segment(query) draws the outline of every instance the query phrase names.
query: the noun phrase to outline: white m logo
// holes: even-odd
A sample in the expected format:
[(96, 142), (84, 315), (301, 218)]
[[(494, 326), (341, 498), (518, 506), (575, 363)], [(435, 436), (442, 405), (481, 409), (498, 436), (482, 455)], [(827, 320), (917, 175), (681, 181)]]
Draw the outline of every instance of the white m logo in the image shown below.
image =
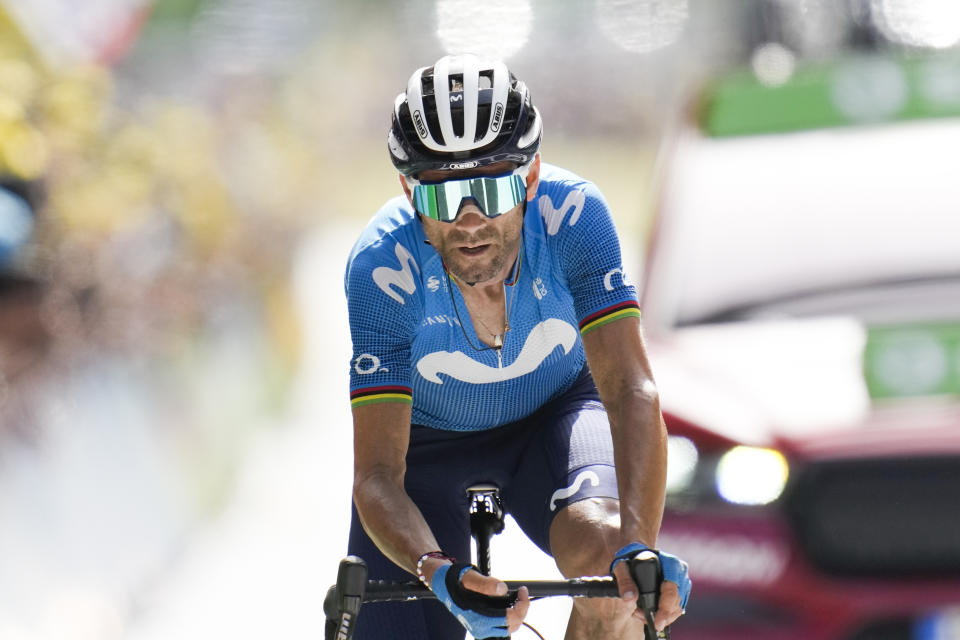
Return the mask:
[(395, 253), (400, 265), (400, 270), (383, 266), (375, 268), (372, 273), (373, 280), (383, 292), (401, 304), (405, 304), (405, 300), (393, 287), (400, 289), (408, 294), (412, 294), (416, 289), (416, 281), (412, 272), (411, 266), (419, 273), (419, 268), (412, 256), (406, 248), (397, 242), (395, 249)]
[(586, 200), (585, 192), (578, 190), (573, 190), (568, 193), (559, 208), (555, 207), (551, 198), (546, 195), (540, 197), (538, 203), (540, 213), (546, 224), (547, 233), (552, 236), (557, 234), (567, 213), (571, 212), (568, 223), (571, 227), (578, 221)]

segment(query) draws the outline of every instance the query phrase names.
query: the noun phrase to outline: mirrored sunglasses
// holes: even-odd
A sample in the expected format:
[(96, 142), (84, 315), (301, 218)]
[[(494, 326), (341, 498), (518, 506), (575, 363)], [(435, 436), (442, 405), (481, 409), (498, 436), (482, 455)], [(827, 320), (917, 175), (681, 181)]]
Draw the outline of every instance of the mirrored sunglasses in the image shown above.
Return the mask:
[(438, 221), (451, 222), (455, 220), (467, 199), (471, 199), (486, 217), (493, 218), (508, 212), (524, 201), (526, 194), (526, 167), (506, 175), (476, 177), (432, 183), (423, 183), (407, 176), (406, 181), (412, 188), (414, 208), (421, 214)]

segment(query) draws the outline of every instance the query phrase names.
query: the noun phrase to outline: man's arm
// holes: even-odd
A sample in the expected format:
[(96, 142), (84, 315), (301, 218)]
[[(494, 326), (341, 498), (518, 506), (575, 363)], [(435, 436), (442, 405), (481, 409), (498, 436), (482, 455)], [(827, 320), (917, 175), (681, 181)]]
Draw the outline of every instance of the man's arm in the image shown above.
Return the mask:
[[(354, 500), (364, 529), (382, 552), (396, 564), (415, 575), (419, 557), (425, 553), (439, 549), (438, 543), (418, 508), (405, 491), (404, 481), (411, 420), (411, 406), (403, 403), (381, 403), (354, 408), (353, 412), (354, 422)], [(504, 595), (507, 591), (506, 583), (470, 570), (462, 578), (461, 583), (466, 589), (490, 596)], [(510, 633), (519, 629), (529, 607), (529, 596), (526, 588), (522, 588), (517, 603), (505, 611)], [(428, 585), (437, 569), (451, 562), (443, 559), (427, 558), (422, 565), (422, 572)]]
[(582, 337), (590, 368), (609, 418), (612, 434), (620, 502), (622, 543), (639, 542), (655, 548), (663, 514), (667, 457), (667, 432), (661, 415), (658, 395), (642, 338), (639, 317), (625, 317), (595, 328)]
[[(364, 529), (381, 551), (397, 565), (415, 574), (417, 561), (425, 553), (439, 549), (437, 541), (419, 510), (404, 490), (405, 462), (409, 439), (411, 419), (411, 405), (399, 402), (374, 404), (355, 408), (353, 412), (354, 426), (354, 474), (353, 497)], [(423, 568), (428, 579), (437, 567), (443, 564), (442, 560), (428, 559)]]

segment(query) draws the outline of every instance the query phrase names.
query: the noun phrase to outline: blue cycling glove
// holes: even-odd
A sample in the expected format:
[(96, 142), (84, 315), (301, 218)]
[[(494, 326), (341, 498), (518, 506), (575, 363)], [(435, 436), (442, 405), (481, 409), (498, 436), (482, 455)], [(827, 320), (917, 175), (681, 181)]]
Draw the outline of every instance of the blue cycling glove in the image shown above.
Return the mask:
[(688, 576), (688, 564), (676, 556), (665, 552), (652, 549), (641, 543), (631, 543), (618, 550), (610, 567), (611, 574), (618, 563), (632, 558), (645, 550), (649, 550), (655, 553), (659, 558), (664, 580), (672, 582), (678, 585), (679, 593), (681, 600), (681, 608), (685, 610), (692, 586), (692, 582)]
[(509, 637), (506, 615), (506, 610), (516, 602), (516, 594), (499, 597), (488, 596), (466, 589), (461, 582), (462, 577), (468, 570), (476, 568), (468, 564), (443, 565), (435, 571), (431, 580), (430, 588), (439, 599), (476, 639)]

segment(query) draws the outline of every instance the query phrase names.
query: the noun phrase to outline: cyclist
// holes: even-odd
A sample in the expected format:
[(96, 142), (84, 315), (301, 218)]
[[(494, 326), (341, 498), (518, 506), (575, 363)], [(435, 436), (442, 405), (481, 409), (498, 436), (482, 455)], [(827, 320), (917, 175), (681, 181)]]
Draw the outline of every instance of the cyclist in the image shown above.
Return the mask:
[[(354, 506), (348, 551), (367, 560), (372, 578), (397, 580), (412, 572), (438, 594), (438, 601), (376, 606), (361, 616), (356, 638), (463, 638), (465, 626), (476, 638), (502, 637), (519, 627), (530, 603), (524, 589), (512, 607), (486, 598), (506, 593), (503, 581), (474, 572), (460, 561), (470, 556), (466, 487), (481, 481), (500, 485), (505, 508), (540, 549), (552, 555), (565, 576), (616, 574), (623, 598), (575, 600), (566, 638), (642, 638), (642, 617), (636, 614), (637, 590), (621, 561), (656, 543), (662, 515), (665, 485), (666, 434), (642, 337), (636, 291), (623, 273), (618, 240), (607, 205), (595, 185), (539, 159), (542, 121), (526, 87), (501, 62), (460, 54), (415, 71), (395, 103), (387, 145), (404, 193), (386, 203), (366, 227), (350, 254), (345, 279), (352, 339), (351, 386), (355, 441)], [(691, 587), (683, 561), (659, 551), (665, 577), (655, 624), (663, 627), (680, 616)]]

